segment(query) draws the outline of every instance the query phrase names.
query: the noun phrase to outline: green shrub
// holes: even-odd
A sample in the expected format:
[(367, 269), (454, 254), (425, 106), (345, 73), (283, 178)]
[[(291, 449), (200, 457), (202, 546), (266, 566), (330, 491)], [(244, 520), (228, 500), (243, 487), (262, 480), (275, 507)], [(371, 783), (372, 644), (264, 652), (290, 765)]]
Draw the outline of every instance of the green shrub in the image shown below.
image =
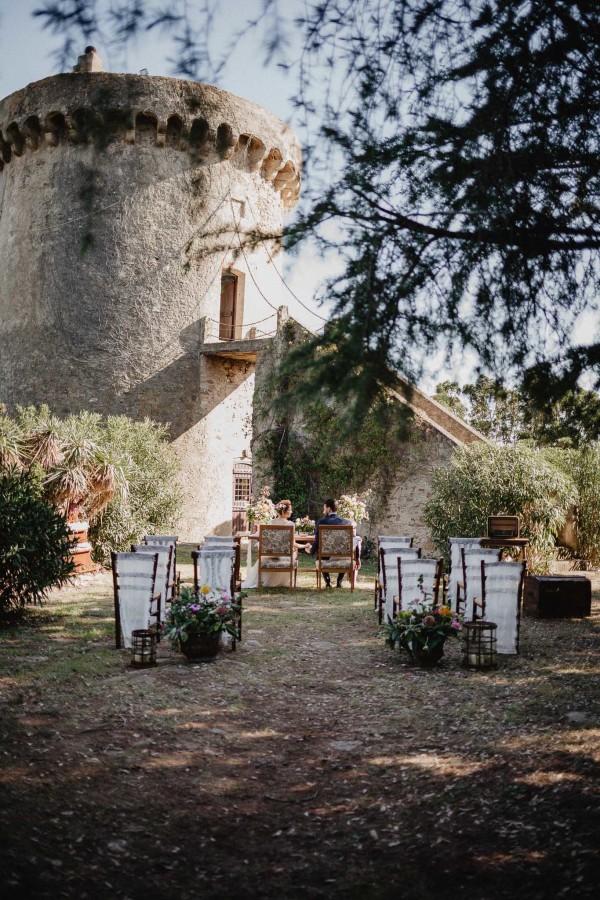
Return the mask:
[(6, 459), (19, 452), (21, 466), (39, 465), (43, 471), (43, 483), (46, 496), (66, 510), (90, 521), (89, 539), (93, 545), (93, 556), (97, 560), (109, 565), (111, 551), (128, 550), (131, 543), (138, 542), (145, 533), (171, 530), (181, 508), (182, 492), (177, 482), (179, 468), (173, 448), (169, 445), (167, 428), (149, 420), (137, 422), (123, 416), (103, 418), (100, 414), (85, 411), (60, 419), (54, 417), (47, 406), (18, 408), (15, 422), (0, 417), (0, 467), (2, 463), (2, 450)]
[(577, 488), (578, 497), (577, 502), (577, 540), (579, 556), (586, 561), (586, 567), (595, 568), (600, 567), (600, 444), (594, 443), (575, 454), (573, 461), (573, 475)]
[(26, 605), (41, 603), (50, 587), (65, 584), (74, 570), (74, 563), (67, 555), (72, 542), (64, 517), (44, 497), (40, 473), (13, 467), (0, 473), (0, 615), (4, 616), (10, 611), (22, 611)]
[(127, 491), (123, 494), (115, 494), (105, 510), (91, 522), (90, 540), (94, 546), (94, 558), (109, 565), (111, 550), (124, 551), (129, 549), (130, 544), (139, 542), (146, 533), (170, 533), (180, 512), (183, 499), (183, 492), (177, 481), (179, 473), (179, 466), (174, 450), (167, 440), (168, 428), (148, 420), (140, 423), (121, 416), (107, 418), (104, 428), (103, 441), (108, 450), (119, 451), (125, 460)]
[(425, 519), (437, 547), (443, 555), (448, 556), (448, 537), (453, 536), (484, 536), (487, 532), (487, 516), (498, 514), (519, 515), (521, 522), (521, 534), (531, 539), (530, 568), (535, 571), (545, 571), (553, 554), (555, 539), (565, 521), (567, 510), (576, 500), (575, 485), (569, 477), (547, 462), (541, 452), (526, 446), (493, 446), (481, 442), (456, 450), (449, 465), (435, 471), (433, 478), (433, 493), (425, 508)]

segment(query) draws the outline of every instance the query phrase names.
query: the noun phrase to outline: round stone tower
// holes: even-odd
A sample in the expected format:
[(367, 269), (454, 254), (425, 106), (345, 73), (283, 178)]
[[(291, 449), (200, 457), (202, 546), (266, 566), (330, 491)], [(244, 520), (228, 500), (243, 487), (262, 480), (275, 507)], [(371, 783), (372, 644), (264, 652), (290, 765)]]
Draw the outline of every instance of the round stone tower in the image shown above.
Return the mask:
[(231, 520), (231, 465), (249, 446), (248, 426), (252, 405), (255, 346), (275, 328), (281, 285), (275, 266), (284, 215), (299, 195), (301, 152), (296, 136), (282, 121), (256, 105), (211, 86), (169, 78), (79, 71), (36, 82), (0, 102), (0, 399), (8, 406), (47, 403), (58, 416), (85, 409), (168, 422), (182, 463), (187, 502), (180, 528), (181, 537), (195, 540), (208, 531), (229, 529)]

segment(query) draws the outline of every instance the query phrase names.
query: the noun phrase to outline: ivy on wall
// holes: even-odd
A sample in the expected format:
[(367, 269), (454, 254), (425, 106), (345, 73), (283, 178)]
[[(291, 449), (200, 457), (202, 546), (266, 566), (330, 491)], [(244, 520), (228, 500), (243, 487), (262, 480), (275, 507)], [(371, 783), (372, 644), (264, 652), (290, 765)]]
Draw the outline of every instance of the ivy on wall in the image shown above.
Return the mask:
[(373, 492), (370, 508), (372, 517), (383, 510), (390, 485), (400, 470), (409, 471), (419, 459), (423, 440), (418, 429), (408, 427), (411, 420), (409, 412), (390, 399), (382, 410), (381, 405), (368, 413), (360, 429), (351, 433), (340, 428), (338, 411), (321, 400), (305, 402), (267, 430), (254, 442), (255, 455), (261, 469), (269, 472), (272, 496), (290, 498), (296, 515), (320, 516), (324, 499), (330, 496), (338, 497), (343, 493), (363, 491), (370, 488)]

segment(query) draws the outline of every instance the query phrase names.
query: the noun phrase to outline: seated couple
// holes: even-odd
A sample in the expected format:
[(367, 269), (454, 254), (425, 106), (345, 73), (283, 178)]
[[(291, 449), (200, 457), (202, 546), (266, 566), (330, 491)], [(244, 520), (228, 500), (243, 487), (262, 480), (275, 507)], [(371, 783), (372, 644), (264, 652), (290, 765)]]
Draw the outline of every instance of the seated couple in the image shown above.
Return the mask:
[[(292, 505), (290, 500), (285, 499), (278, 502), (275, 506), (278, 515), (267, 524), (272, 525), (276, 525), (290, 527), (294, 530), (294, 525), (290, 521), (292, 514)], [(267, 571), (263, 570), (261, 577), (261, 586), (270, 587), (289, 587), (289, 573), (285, 571)], [(258, 588), (258, 560), (248, 571), (245, 579), (242, 583), (242, 589)], [(297, 555), (297, 544), (294, 552), (295, 558)]]
[[(334, 498), (329, 498), (324, 502), (323, 513), (323, 517), (317, 522), (315, 532), (315, 541), (310, 545), (305, 547), (306, 552), (313, 556), (317, 555), (319, 538), (319, 528), (322, 524), (324, 526), (339, 525), (353, 525), (352, 521), (337, 515), (337, 502)], [(331, 580), (329, 572), (323, 572), (322, 575), (327, 588), (331, 588)], [(340, 572), (337, 576), (336, 587), (341, 588), (345, 574)]]

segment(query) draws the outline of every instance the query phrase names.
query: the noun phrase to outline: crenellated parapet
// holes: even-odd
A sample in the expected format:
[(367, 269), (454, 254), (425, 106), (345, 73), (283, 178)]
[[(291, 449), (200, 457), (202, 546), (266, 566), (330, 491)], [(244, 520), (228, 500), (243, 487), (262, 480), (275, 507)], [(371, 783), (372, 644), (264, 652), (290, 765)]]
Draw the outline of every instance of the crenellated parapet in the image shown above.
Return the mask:
[(35, 83), (0, 102), (0, 169), (17, 164), (23, 154), (59, 151), (63, 145), (79, 146), (94, 145), (102, 150), (115, 142), (170, 153), (187, 153), (197, 165), (211, 165), (225, 162), (247, 173), (258, 173), (280, 196), (285, 209), (294, 206), (300, 192), (301, 150), (294, 133), (280, 120), (258, 105), (211, 86), (177, 79), (95, 72), (78, 72), (59, 75)]

